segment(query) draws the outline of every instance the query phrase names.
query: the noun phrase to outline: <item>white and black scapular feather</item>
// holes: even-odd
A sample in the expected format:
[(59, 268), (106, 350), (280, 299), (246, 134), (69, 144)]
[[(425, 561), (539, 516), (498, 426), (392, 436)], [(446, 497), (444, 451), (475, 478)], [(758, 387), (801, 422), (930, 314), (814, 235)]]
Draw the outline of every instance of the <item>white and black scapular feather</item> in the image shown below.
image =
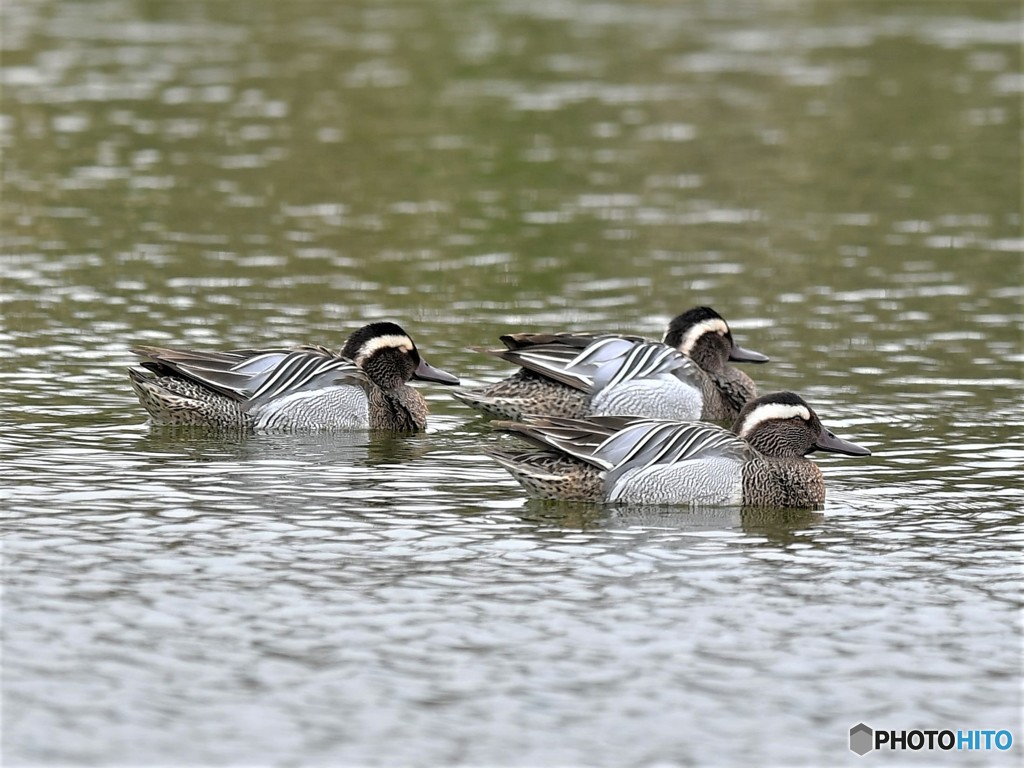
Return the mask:
[(411, 378), (457, 385), (457, 378), (423, 361), (409, 336), (398, 324), (384, 322), (367, 325), (353, 333), (340, 354), (319, 346), (303, 346), (291, 349), (247, 349), (227, 351), (173, 350), (142, 345), (131, 350), (145, 359), (141, 366), (129, 370), (131, 384), (154, 423), (203, 425), (264, 430), (327, 429), (382, 429), (413, 432), (425, 428), (428, 407), (420, 394), (406, 384)]
[(855, 456), (870, 455), (868, 450), (839, 438), (823, 427), (815, 412), (796, 394), (783, 392), (765, 396), (746, 404), (731, 431), (712, 424), (623, 417), (592, 417), (584, 419), (539, 418), (520, 423), (500, 423), (498, 427), (526, 438), (543, 450), (523, 451), (492, 450), (488, 452), (535, 497), (632, 503), (817, 508), (825, 501), (825, 486), (819, 467), (804, 457), (817, 449)]
[(500, 336), (506, 349), (484, 351), (521, 367), (515, 375), (482, 388), (457, 390), (452, 395), (488, 415), (518, 420), (530, 415), (576, 417), (611, 414), (663, 418), (732, 421), (744, 403), (756, 396), (756, 387), (746, 375), (728, 365), (728, 361), (766, 362), (768, 357), (735, 345), (727, 323), (712, 308), (697, 307), (672, 320), (661, 343), (648, 341), (639, 337), (610, 334), (560, 333), (519, 333)]
[(700, 372), (690, 360), (672, 348), (658, 342), (637, 342), (615, 337), (600, 337), (580, 351), (560, 344), (539, 345), (519, 350), (504, 350), (501, 357), (544, 378), (566, 386), (584, 394), (587, 401), (586, 410), (588, 415), (638, 415), (655, 418), (699, 418), (701, 409)]

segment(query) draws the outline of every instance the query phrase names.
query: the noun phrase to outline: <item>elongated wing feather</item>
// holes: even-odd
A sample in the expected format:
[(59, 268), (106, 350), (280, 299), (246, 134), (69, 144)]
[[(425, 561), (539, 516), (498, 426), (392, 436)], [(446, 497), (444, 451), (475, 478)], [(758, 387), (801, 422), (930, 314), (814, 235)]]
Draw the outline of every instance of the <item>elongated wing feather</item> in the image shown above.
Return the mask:
[(581, 349), (563, 340), (550, 343), (537, 343), (513, 349), (487, 351), (492, 354), (533, 372), (589, 394), (624, 382), (673, 374), (685, 381), (694, 380), (698, 374), (696, 366), (678, 351), (659, 342), (638, 341), (618, 336), (605, 336), (594, 339)]
[(539, 344), (521, 349), (489, 350), (484, 351), (516, 365), (581, 391), (589, 391), (592, 386), (592, 378), (584, 371), (571, 371), (566, 368), (577, 356), (579, 352), (578, 348), (557, 344)]
[(514, 433), (546, 449), (553, 449), (605, 469), (612, 465), (595, 454), (603, 443), (627, 425), (644, 420), (631, 417), (613, 416), (601, 416), (578, 419), (558, 417), (532, 418), (525, 422), (496, 421), (491, 424), (496, 429)]
[(597, 452), (617, 467), (628, 462), (645, 466), (656, 463), (673, 463), (690, 460), (709, 453), (719, 454), (746, 450), (744, 443), (732, 433), (716, 425), (698, 422), (683, 422), (653, 421), (646, 424), (630, 425), (605, 441)]
[(246, 403), (250, 407), (287, 394), (343, 384), (366, 386), (366, 376), (351, 362), (322, 347), (306, 346), (290, 350), (282, 349), (215, 351), (171, 350), (157, 347), (139, 346), (131, 350), (146, 359), (145, 366), (161, 374), (170, 374), (194, 381), (233, 399)]
[(592, 380), (594, 391), (632, 381), (671, 375), (695, 384), (698, 373), (695, 364), (676, 350), (659, 342), (630, 342), (620, 339), (598, 340), (582, 352), (567, 367), (569, 371), (587, 372)]
[(615, 337), (634, 342), (642, 342), (647, 340), (642, 337), (636, 336), (617, 335), (608, 333), (582, 333), (563, 332), (559, 333), (517, 333), (501, 335), (500, 339), (508, 350), (524, 350), (539, 345), (549, 345), (556, 344), (580, 350), (584, 349), (598, 339)]
[(498, 424), (499, 428), (515, 432), (543, 446), (555, 449), (611, 472), (619, 472), (652, 465), (683, 462), (710, 455), (721, 456), (726, 455), (742, 460), (750, 450), (745, 442), (729, 431), (712, 424), (697, 422), (681, 422), (623, 417), (593, 417), (585, 419), (537, 419), (521, 424)]
[(290, 352), (272, 368), (254, 377), (251, 383), (254, 387), (249, 395), (247, 407), (254, 408), (272, 400), (301, 392), (327, 389), (338, 386), (358, 386), (366, 389), (369, 380), (356, 364), (344, 358), (324, 355), (313, 349), (300, 349)]
[(249, 394), (249, 387), (253, 376), (266, 370), (288, 354), (288, 350), (245, 350), (221, 351), (174, 350), (148, 346), (133, 347), (132, 352), (144, 358), (144, 366), (162, 375), (174, 375), (197, 382), (220, 393), (237, 400), (245, 400)]

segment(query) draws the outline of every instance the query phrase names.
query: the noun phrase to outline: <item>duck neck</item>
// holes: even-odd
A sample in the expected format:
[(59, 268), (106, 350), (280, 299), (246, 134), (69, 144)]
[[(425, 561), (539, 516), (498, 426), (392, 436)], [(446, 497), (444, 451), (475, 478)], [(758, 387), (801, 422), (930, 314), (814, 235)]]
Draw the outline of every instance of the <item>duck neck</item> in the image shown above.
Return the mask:
[(822, 473), (816, 464), (802, 457), (772, 458), (759, 455), (744, 463), (743, 471), (743, 505), (762, 507), (820, 508), (825, 502), (825, 487)]
[(723, 418), (734, 419), (746, 403), (757, 397), (757, 389), (752, 379), (743, 372), (730, 366), (726, 366), (719, 370), (707, 374), (711, 381), (726, 410)]
[(404, 385), (387, 391), (372, 386), (369, 394), (370, 429), (406, 432), (422, 431), (426, 427), (427, 407), (421, 395), (414, 388)]

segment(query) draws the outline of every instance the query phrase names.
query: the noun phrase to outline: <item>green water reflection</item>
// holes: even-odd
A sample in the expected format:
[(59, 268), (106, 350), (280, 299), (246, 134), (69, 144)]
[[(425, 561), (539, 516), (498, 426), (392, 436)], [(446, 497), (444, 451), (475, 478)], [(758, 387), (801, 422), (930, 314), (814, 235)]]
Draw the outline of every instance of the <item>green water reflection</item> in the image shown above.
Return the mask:
[[(49, 4), (7, 12), (43, 17), (6, 54), (4, 187), (3, 226), (8, 254), (63, 262), (74, 280), (100, 288), (94, 302), (62, 301), (45, 312), (67, 322), (112, 294), (132, 305), (186, 293), (194, 313), (258, 329), (266, 304), (315, 308), (330, 304), (443, 317), (454, 302), (475, 321), (495, 304), (575, 308), (573, 292), (605, 294), (628, 324), (644, 311), (671, 312), (699, 297), (774, 319), (781, 294), (887, 288), (907, 281), (907, 263), (973, 295), (1020, 283), (1020, 58), (1013, 3), (942, 3), (940, 14), (892, 4), (798, 3), (771, 17), (718, 5), (706, 15), (668, 3), (574, 15), (572, 3), (547, 12), (541, 4), (288, 5), (250, 2), (104, 5)], [(13, 322), (32, 322), (32, 289), (9, 306)], [(961, 298), (927, 297), (941, 317)]]
[[(25, 707), (15, 758), (152, 763), (151, 743), (187, 763), (328, 760), (370, 765), (380, 742), (411, 744), (393, 762), (567, 764), (691, 764), (698, 735), (744, 727), (747, 738), (719, 744), (723, 763), (832, 764), (849, 724), (880, 710), (932, 728), (1019, 710), (1019, 551), (1022, 381), (1021, 10), (1018, 2), (809, 0), (610, 3), (526, 0), (432, 2), (48, 0), (0, 5), (0, 303), (0, 354), (6, 394), (0, 420), (19, 559), (4, 611), (22, 619), (11, 660), (52, 652), (57, 672), (18, 663), (4, 670)], [(148, 429), (123, 375), (132, 342), (228, 347), (309, 342), (337, 345), (362, 322), (387, 316), (407, 326), (430, 361), (471, 381), (503, 376), (505, 367), (466, 349), (514, 329), (608, 328), (657, 335), (666, 319), (698, 303), (718, 308), (743, 344), (773, 356), (754, 372), (762, 389), (799, 390), (841, 434), (873, 449), (869, 462), (822, 461), (831, 495), (825, 514), (628, 517), (592, 507), (525, 504), (514, 484), (478, 454), (492, 433), (444, 392), (426, 387), (434, 417), (430, 434), (390, 441), (215, 437)], [(109, 681), (190, 681), (166, 700), (191, 702), (200, 677), (223, 698), (179, 709), (180, 731)], [(83, 644), (99, 658), (120, 658), (152, 644), (131, 675), (90, 676), (94, 665), (60, 649)], [(301, 754), (243, 717), (259, 684), (275, 701), (257, 713), (310, 750)], [(38, 745), (99, 700), (113, 707), (45, 755)], [(456, 668), (477, 675), (461, 690), (423, 683)], [(353, 741), (331, 753), (339, 720), (356, 723)], [(165, 616), (177, 620), (203, 648), (179, 646)], [(214, 739), (191, 739), (197, 719), (227, 728)], [(347, 699), (331, 670), (358, 681)], [(84, 580), (88, 603), (64, 598)], [(478, 709), (468, 691), (494, 693)], [(491, 740), (463, 728), (488, 724)], [(772, 739), (799, 730), (807, 741)]]

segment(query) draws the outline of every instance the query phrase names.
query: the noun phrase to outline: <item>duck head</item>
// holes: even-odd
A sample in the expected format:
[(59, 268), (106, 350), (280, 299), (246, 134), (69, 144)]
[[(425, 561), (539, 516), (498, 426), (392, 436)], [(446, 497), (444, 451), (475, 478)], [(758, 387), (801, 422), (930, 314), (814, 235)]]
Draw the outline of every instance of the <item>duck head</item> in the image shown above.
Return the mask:
[(364, 326), (353, 333), (346, 342), (341, 354), (355, 362), (377, 386), (386, 391), (395, 389), (414, 379), (452, 385), (459, 385), (459, 379), (443, 370), (433, 367), (422, 358), (410, 336), (398, 325), (392, 322), (376, 322)]
[(706, 371), (718, 370), (724, 367), (727, 361), (761, 363), (769, 361), (769, 357), (758, 352), (746, 349), (736, 344), (726, 321), (714, 310), (709, 307), (698, 307), (689, 310), (673, 319), (669, 324), (662, 342), (675, 348), (690, 358)]
[(818, 450), (854, 456), (869, 456), (871, 451), (856, 444), (838, 437), (824, 426), (815, 412), (802, 398), (791, 392), (780, 392), (763, 396), (751, 401), (744, 406), (731, 430), (761, 453), (769, 457), (782, 458), (798, 458)]

